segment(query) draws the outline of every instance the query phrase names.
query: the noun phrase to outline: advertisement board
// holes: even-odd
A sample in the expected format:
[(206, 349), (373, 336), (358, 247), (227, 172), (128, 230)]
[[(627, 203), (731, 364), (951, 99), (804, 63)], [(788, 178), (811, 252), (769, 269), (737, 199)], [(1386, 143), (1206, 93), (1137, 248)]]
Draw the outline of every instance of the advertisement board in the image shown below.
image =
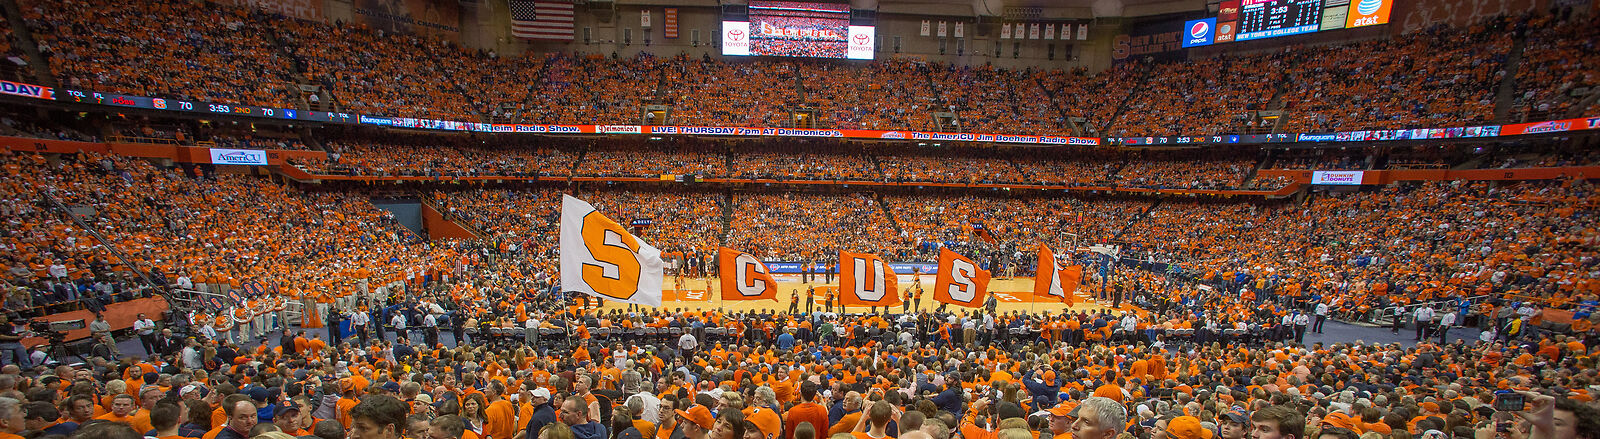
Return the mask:
[(746, 21), (722, 21), (722, 54), (726, 56), (746, 56), (750, 55), (750, 23)]
[(268, 164), (266, 151), (260, 150), (251, 150), (213, 148), (209, 150), (211, 158), (211, 163), (221, 165), (240, 165), (263, 166)]
[(755, 137), (821, 137), (889, 140), (979, 142), (1051, 146), (1069, 145), (1096, 146), (1104, 142), (1125, 146), (1299, 142), (1345, 142), (1472, 138), (1546, 134), (1600, 129), (1600, 117), (1592, 117), (1505, 125), (1469, 126), (1318, 133), (1284, 133), (1239, 135), (1217, 134), (1159, 137), (1087, 137), (894, 130), (816, 129), (722, 126), (669, 126), (570, 124), (496, 124), (273, 108), (197, 102), (66, 89), (57, 92), (39, 85), (0, 81), (0, 94), (34, 97), (48, 96), (59, 102), (90, 104), (158, 110), (365, 125), (433, 130), (497, 133), (682, 135)]
[(54, 100), (54, 93), (52, 88), (43, 86), (0, 80), (0, 94), (19, 96), (41, 99)]
[(1185, 22), (1185, 35), (1182, 44), (1183, 48), (1206, 46), (1213, 44), (1216, 33), (1217, 18), (1205, 18), (1207, 19), (1192, 20)]
[(874, 59), (875, 39), (875, 26), (849, 26), (849, 41), (846, 54), (846, 58), (850, 59), (869, 60)]
[(1313, 171), (1312, 176), (1312, 184), (1317, 185), (1361, 185), (1365, 171)]
[(1394, 0), (1351, 0), (1352, 4), (1347, 13), (1346, 28), (1351, 28), (1385, 24), (1388, 23)]

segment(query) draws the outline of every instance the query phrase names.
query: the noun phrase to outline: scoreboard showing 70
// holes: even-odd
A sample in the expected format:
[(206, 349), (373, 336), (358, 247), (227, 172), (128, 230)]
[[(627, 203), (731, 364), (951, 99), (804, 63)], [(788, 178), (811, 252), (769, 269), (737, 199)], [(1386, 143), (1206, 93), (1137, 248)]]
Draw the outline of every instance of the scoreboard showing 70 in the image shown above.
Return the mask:
[(1321, 24), (1323, 0), (1244, 0), (1241, 5), (1239, 25), (1234, 41), (1242, 41), (1307, 33), (1317, 31)]

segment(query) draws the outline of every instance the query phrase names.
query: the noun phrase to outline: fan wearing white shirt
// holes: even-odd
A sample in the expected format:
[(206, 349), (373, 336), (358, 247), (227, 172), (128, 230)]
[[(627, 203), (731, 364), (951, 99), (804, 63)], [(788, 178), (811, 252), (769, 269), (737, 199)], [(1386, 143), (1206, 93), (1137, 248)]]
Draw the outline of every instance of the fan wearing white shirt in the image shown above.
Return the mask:
[(1439, 343), (1443, 344), (1447, 343), (1447, 334), (1450, 328), (1456, 325), (1458, 317), (1456, 311), (1451, 311), (1443, 316), (1435, 330), (1439, 337)]
[(155, 344), (156, 339), (155, 336), (156, 323), (147, 317), (145, 313), (139, 313), (133, 324), (133, 329), (138, 337), (143, 348), (146, 352), (146, 356), (156, 353)]
[(367, 312), (357, 309), (352, 311), (350, 320), (353, 330), (361, 341), (362, 345), (366, 345), (369, 337), (367, 327), (370, 322), (370, 318)]

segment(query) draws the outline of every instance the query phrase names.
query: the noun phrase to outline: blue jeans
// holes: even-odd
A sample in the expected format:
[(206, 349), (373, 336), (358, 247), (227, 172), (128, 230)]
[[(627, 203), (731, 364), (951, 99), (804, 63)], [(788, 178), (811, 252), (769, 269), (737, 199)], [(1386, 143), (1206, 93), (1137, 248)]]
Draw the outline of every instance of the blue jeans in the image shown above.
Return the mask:
[[(25, 371), (32, 368), (31, 359), (28, 354), (26, 349), (19, 343), (9, 342), (7, 343), (0, 343), (0, 352), (8, 354), (12, 359), (11, 363), (17, 365)], [(7, 355), (0, 355), (0, 358), (5, 358)]]

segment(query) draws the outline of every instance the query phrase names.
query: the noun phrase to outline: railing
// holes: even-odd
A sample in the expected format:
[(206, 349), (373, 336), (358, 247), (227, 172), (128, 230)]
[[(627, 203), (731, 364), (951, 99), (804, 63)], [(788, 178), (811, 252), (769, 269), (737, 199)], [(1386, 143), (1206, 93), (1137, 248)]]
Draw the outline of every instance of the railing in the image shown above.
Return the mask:
[[(215, 299), (224, 305), (234, 305), (238, 304), (231, 296), (203, 291), (178, 288), (171, 288), (167, 297), (169, 302), (176, 306), (181, 305), (181, 309), (199, 309), (203, 308), (215, 311), (222, 311), (205, 303), (210, 299)], [(285, 317), (291, 321), (301, 320), (302, 316), (305, 311), (302, 303), (298, 300), (287, 300), (285, 307)]]
[(118, 135), (116, 136), (110, 136), (107, 138), (109, 142), (114, 143), (147, 144), (160, 144), (183, 145), (183, 142), (176, 139), (148, 137), (136, 136), (124, 136)]
[(110, 251), (123, 265), (136, 274), (148, 285), (157, 285), (148, 274), (123, 253), (120, 249), (96, 230), (76, 215), (61, 202), (53, 196), (51, 188), (40, 191), (41, 198), (58, 211), (69, 218), (81, 229), (91, 234), (102, 246)]
[[(1459, 306), (1457, 302), (1464, 301), (1472, 308), (1491, 297), (1488, 295), (1481, 295), (1462, 298), (1450, 299), (1442, 299), (1400, 306), (1403, 311), (1401, 318), (1403, 319), (1414, 314), (1416, 310), (1423, 306), (1430, 306), (1438, 310), (1447, 310), (1454, 306)], [(1378, 314), (1371, 320), (1374, 322), (1381, 320), (1385, 320), (1392, 324), (1394, 316), (1386, 312), (1389, 308), (1377, 309), (1372, 310)], [(1464, 320), (1466, 316), (1458, 316), (1457, 324), (1459, 325)], [(1442, 311), (1439, 315), (1443, 315)]]

